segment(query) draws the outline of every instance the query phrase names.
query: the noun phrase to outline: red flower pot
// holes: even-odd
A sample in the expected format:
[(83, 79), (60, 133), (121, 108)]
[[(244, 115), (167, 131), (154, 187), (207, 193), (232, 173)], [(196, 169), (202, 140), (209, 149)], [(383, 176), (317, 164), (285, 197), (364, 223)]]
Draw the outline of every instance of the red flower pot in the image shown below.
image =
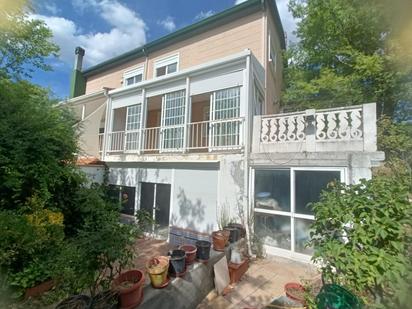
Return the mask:
[(118, 291), (120, 300), (120, 308), (126, 309), (133, 308), (137, 306), (142, 302), (143, 298), (143, 286), (145, 278), (143, 272), (139, 270), (131, 270), (123, 273), (118, 276), (114, 281), (114, 288)]
[(185, 261), (186, 265), (189, 265), (193, 263), (196, 257), (197, 247), (193, 245), (187, 244), (188, 245), (183, 245), (179, 246), (180, 251), (181, 250), (184, 250), (186, 253), (186, 257)]

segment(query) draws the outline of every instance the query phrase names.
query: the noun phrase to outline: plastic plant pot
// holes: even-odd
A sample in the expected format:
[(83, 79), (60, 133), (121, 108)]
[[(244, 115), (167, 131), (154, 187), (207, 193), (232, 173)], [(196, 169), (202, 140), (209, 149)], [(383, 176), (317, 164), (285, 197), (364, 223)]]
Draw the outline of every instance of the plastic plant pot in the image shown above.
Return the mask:
[(360, 299), (353, 294), (351, 292), (340, 286), (335, 284), (325, 284), (322, 288), (316, 298), (317, 309), (360, 309), (364, 307)]
[(197, 241), (196, 244), (197, 249), (196, 258), (200, 261), (205, 261), (209, 260), (210, 254), (211, 243), (209, 241), (199, 240), (201, 241)]
[(165, 283), (166, 283), (168, 278), (167, 277), (169, 266), (169, 258), (165, 256), (158, 256), (149, 260), (146, 265), (146, 270), (149, 275), (151, 282), (151, 283), (154, 288), (158, 288), (163, 287)]
[(168, 255), (170, 256), (170, 263), (169, 272), (172, 276), (179, 277), (184, 275), (186, 270), (186, 265), (185, 260), (186, 254), (184, 250), (177, 249), (177, 250), (170, 251)]
[(227, 226), (223, 228), (225, 229), (224, 230), (229, 232), (229, 242), (232, 243), (237, 242), (240, 238), (240, 230), (238, 228), (234, 227)]
[(196, 259), (197, 247), (193, 245), (187, 244), (179, 246), (180, 251), (181, 250), (184, 250), (186, 254), (186, 258), (185, 261), (186, 265), (191, 265), (195, 260)]

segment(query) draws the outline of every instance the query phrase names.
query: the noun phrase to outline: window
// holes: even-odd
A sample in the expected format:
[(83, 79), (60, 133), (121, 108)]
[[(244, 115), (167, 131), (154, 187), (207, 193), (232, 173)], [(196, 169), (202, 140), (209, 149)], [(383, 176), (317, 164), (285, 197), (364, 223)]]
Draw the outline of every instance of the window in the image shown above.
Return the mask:
[(211, 117), (212, 120), (211, 125), (212, 130), (211, 141), (211, 146), (216, 147), (238, 146), (240, 143), (240, 129), (241, 123), (236, 118), (240, 117), (240, 87), (226, 89), (220, 90), (213, 93), (213, 97)]
[(185, 118), (185, 103), (186, 99), (185, 90), (169, 93), (163, 96), (162, 111), (162, 148), (169, 150), (177, 150), (183, 147), (184, 124)]
[(143, 79), (143, 67), (141, 67), (139, 68), (127, 71), (123, 74), (123, 84), (125, 87), (133, 85), (137, 83), (140, 83)]
[(263, 241), (267, 245), (277, 248), (291, 251), (300, 254), (309, 255), (313, 253), (313, 248), (306, 247), (306, 244), (309, 239), (310, 227), (314, 219), (314, 215), (310, 204), (318, 201), (322, 190), (327, 190), (327, 185), (334, 180), (344, 181), (343, 173), (343, 169), (335, 168), (320, 168), (314, 169), (306, 168), (284, 168), (282, 169), (259, 169), (255, 170), (254, 190), (255, 194), (254, 204), (255, 208), (255, 232)]
[(264, 97), (262, 93), (256, 83), (255, 82), (254, 89), (254, 101), (255, 99), (254, 106), (254, 115), (260, 115), (264, 114)]
[(157, 60), (155, 63), (155, 76), (158, 77), (166, 75), (177, 72), (178, 70), (179, 59), (179, 55), (177, 54), (176, 54), (163, 59)]
[(141, 104), (136, 105), (127, 106), (126, 130), (126, 143), (125, 147), (126, 151), (131, 151), (140, 149), (139, 148), (140, 126), (141, 120)]
[(274, 43), (271, 40), (271, 35), (269, 35), (268, 42), (268, 55), (269, 59), (268, 59), (271, 64), (273, 70), (276, 72), (276, 69), (277, 55), (275, 51)]

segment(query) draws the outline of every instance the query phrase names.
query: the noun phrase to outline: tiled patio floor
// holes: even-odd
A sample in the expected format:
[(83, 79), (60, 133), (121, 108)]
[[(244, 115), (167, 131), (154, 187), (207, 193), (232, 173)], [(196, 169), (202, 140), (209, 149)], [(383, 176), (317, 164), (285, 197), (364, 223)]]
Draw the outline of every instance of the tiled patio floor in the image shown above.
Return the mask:
[(311, 280), (319, 276), (313, 266), (309, 264), (301, 263), (278, 257), (269, 257), (251, 262), (250, 266), (240, 283), (234, 286), (232, 290), (225, 296), (217, 296), (213, 290), (196, 309), (204, 309), (237, 308), (241, 309), (246, 308), (262, 308), (269, 304), (273, 298), (284, 295), (284, 285), (288, 282), (299, 282), (303, 279), (307, 279)]

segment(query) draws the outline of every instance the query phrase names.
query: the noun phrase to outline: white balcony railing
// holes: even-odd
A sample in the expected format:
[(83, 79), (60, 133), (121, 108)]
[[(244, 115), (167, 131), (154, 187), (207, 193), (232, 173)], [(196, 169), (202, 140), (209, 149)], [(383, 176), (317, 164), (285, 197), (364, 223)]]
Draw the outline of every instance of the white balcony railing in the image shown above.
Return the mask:
[(125, 131), (120, 131), (108, 133), (107, 153), (139, 153), (174, 152), (191, 150), (196, 151), (206, 151), (231, 150), (243, 148), (243, 128), (244, 118), (229, 119), (210, 121), (196, 122), (185, 125), (162, 127), (145, 128), (141, 130)]
[(255, 116), (254, 125), (253, 152), (295, 152), (308, 151), (312, 152), (319, 151), (376, 151), (376, 105), (373, 103), (356, 106), (341, 108), (318, 110), (307, 110), (303, 112), (290, 113), (264, 116)]

